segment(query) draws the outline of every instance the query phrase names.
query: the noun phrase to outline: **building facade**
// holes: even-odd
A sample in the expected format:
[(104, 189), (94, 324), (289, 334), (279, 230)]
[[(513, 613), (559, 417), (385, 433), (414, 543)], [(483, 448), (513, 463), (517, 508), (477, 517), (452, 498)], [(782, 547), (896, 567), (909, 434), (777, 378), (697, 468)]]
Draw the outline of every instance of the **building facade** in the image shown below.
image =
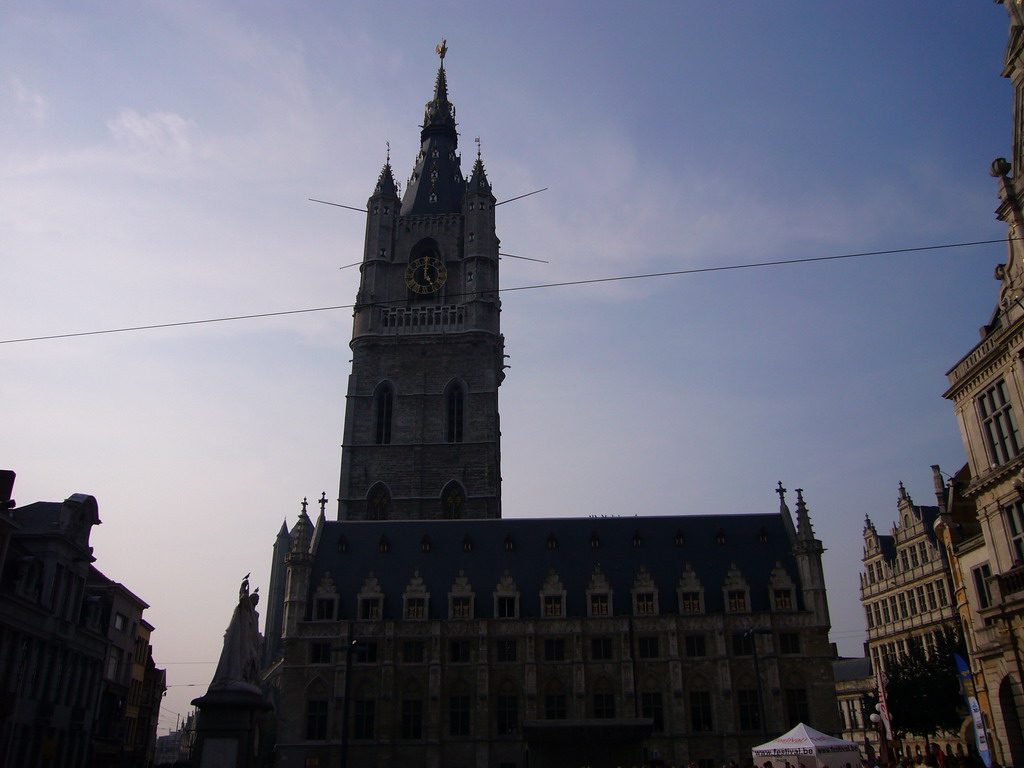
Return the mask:
[(948, 388), (944, 395), (954, 406), (968, 461), (948, 485), (949, 509), (937, 526), (947, 543), (958, 600), (958, 612), (969, 653), (974, 688), (985, 715), (992, 757), (1004, 764), (1024, 765), (1024, 550), (1024, 448), (1018, 425), (1024, 409), (1024, 372), (1021, 367), (1024, 350), (1024, 252), (1020, 238), (1024, 237), (1024, 214), (1021, 203), (1024, 186), (1020, 173), (1024, 157), (1024, 10), (1018, 1), (1006, 2), (1010, 23), (1003, 73), (1013, 84), (1014, 101), (1011, 163), (1002, 157), (992, 162), (991, 175), (997, 180), (999, 203), (995, 214), (1008, 228), (1008, 258), (995, 269), (999, 293), (993, 313), (980, 330), (980, 341), (947, 372)]
[(163, 692), (163, 670), (157, 670), (152, 661), (152, 650), (149, 642), (153, 627), (143, 619), (143, 612), (150, 606), (124, 586), (108, 578), (92, 566), (86, 583), (86, 605), (83, 617), (86, 625), (100, 632), (107, 640), (92, 752), (91, 764), (97, 768), (120, 768), (124, 766), (147, 766), (153, 763), (159, 700)]
[(742, 760), (752, 747), (802, 721), (838, 733), (827, 606), (820, 570), (821, 545), (814, 537), (802, 496), (798, 496), (796, 526), (785, 507), (773, 514), (609, 518), (330, 522), (301, 515), (293, 529), (284, 612), (283, 657), (276, 668), (280, 715), (277, 750), (279, 764), (378, 766), (392, 765), (513, 766), (681, 764), (693, 761), (706, 768), (728, 759)]
[(874, 669), (884, 669), (887, 660), (905, 657), (912, 642), (923, 646), (926, 651), (934, 650), (943, 631), (956, 625), (956, 615), (944, 548), (934, 532), (934, 524), (938, 517), (939, 506), (916, 506), (900, 482), (897, 503), (897, 520), (888, 535), (880, 535), (869, 517), (865, 519), (863, 561), (860, 592), (867, 625), (867, 652)]
[[(127, 719), (133, 659), (140, 653), (139, 642), (144, 642), (148, 654), (150, 626), (141, 621), (142, 602), (121, 585), (109, 580), (92, 565), (94, 559), (89, 541), (92, 527), (100, 523), (96, 498), (76, 493), (62, 502), (38, 502), (15, 508), (11, 500), (14, 472), (0, 472), (0, 508), (4, 521), (6, 551), (0, 566), (0, 765), (44, 765), (56, 768), (82, 768), (95, 765), (142, 766), (152, 765), (150, 743), (154, 737), (164, 677), (149, 658), (141, 677), (150, 695), (140, 698), (133, 723)], [(133, 606), (138, 607), (138, 626), (119, 629), (118, 617), (132, 615)], [(133, 724), (136, 744), (126, 740)]]
[[(945, 548), (934, 528), (945, 503), (945, 486), (937, 467), (933, 469), (933, 484), (938, 504), (934, 506), (916, 505), (901, 482), (898, 489), (896, 521), (886, 535), (879, 534), (869, 517), (864, 526), (863, 572), (861, 576), (861, 602), (865, 612), (867, 635), (866, 651), (873, 671), (885, 670), (888, 664), (905, 657), (915, 644), (929, 655), (941, 646), (943, 634), (957, 631), (958, 625), (954, 594)], [(966, 748), (963, 733), (943, 733), (931, 738), (907, 733), (900, 745), (905, 755), (915, 756), (925, 753), (930, 741), (939, 742), (948, 754), (963, 754)], [(873, 678), (866, 687), (870, 690), (875, 684)]]
[(838, 734), (822, 555), (801, 490), (791, 515), (780, 483), (780, 509), (757, 514), (633, 517), (508, 519), (501, 516), (498, 390), (504, 371), (493, 194), (478, 150), (469, 180), (462, 176), (442, 48), (433, 97), (426, 107), (419, 152), (404, 194), (399, 194), (388, 158), (367, 205), (367, 233), (355, 313), (337, 521), (327, 521), (325, 495), (315, 525), (304, 506), (295, 525), (278, 531), (268, 593), (265, 667), (278, 712), (277, 765), (524, 767), (712, 764), (748, 756), (750, 748), (802, 721)]
[(842, 738), (862, 746), (865, 755), (881, 755), (881, 741), (877, 727), (870, 720), (870, 715), (874, 713), (871, 704), (876, 694), (877, 689), (870, 659), (866, 657), (841, 658), (833, 663), (833, 669), (836, 691), (836, 696), (842, 727)]

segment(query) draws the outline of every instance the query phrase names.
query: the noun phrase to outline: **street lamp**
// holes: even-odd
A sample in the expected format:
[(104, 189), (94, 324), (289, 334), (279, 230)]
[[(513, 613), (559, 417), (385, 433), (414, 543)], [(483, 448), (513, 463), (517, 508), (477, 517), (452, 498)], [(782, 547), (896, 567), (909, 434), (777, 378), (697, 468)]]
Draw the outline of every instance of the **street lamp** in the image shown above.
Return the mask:
[(349, 703), (351, 692), (351, 680), (352, 658), (353, 653), (365, 651), (368, 647), (366, 643), (350, 638), (346, 645), (334, 646), (330, 650), (345, 652), (345, 663), (344, 698), (342, 704), (341, 749), (341, 768), (347, 768), (348, 764)]
[(742, 634), (746, 637), (750, 638), (753, 651), (753, 664), (754, 668), (759, 719), (761, 726), (763, 739), (767, 742), (768, 738), (768, 734), (762, 693), (761, 676), (756, 639), (755, 635), (771, 635), (773, 630), (765, 628), (749, 628)]
[(875, 704), (876, 713), (870, 714), (869, 719), (878, 731), (879, 741), (881, 752), (881, 761), (883, 765), (889, 765), (889, 755), (888, 742), (886, 737), (885, 728), (881, 714), (881, 704)]

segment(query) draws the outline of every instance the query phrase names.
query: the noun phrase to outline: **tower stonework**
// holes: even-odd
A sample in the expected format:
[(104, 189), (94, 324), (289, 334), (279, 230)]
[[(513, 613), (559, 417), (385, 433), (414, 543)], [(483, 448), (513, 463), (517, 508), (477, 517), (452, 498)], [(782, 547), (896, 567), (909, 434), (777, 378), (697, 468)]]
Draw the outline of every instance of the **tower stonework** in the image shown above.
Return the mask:
[(494, 200), (479, 152), (468, 180), (462, 174), (453, 104), (449, 103), (443, 53), (432, 100), (426, 104), (420, 151), (402, 197), (394, 180), (389, 158), (368, 201), (365, 244), (354, 314), (351, 373), (348, 386), (339, 498), (340, 520), (500, 518), (500, 466), (498, 388), (503, 378), (504, 342), (499, 323), (498, 246), (494, 222)]

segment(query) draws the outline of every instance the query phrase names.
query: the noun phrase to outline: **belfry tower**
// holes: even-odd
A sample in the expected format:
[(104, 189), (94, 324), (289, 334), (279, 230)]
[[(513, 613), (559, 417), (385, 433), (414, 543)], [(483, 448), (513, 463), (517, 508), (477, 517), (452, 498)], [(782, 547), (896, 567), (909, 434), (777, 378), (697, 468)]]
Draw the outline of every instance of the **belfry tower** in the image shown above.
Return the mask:
[(462, 174), (454, 107), (449, 100), (442, 43), (433, 98), (426, 105), (417, 160), (401, 199), (388, 157), (368, 202), (364, 252), (354, 313), (352, 370), (348, 385), (339, 496), (340, 520), (474, 518), (500, 518), (500, 465), (498, 388), (503, 378), (504, 344), (499, 322), (498, 249), (494, 217), (495, 203), (479, 152), (468, 182)]

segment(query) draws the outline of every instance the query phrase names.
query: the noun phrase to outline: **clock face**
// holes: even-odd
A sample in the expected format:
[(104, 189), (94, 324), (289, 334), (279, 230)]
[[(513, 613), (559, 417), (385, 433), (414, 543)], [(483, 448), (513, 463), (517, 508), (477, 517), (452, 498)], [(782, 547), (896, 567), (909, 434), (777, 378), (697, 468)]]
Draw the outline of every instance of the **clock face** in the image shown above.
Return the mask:
[(409, 289), (415, 293), (422, 294), (428, 294), (436, 292), (445, 284), (447, 277), (447, 269), (444, 263), (433, 257), (428, 256), (415, 259), (409, 263), (405, 273), (405, 280)]

